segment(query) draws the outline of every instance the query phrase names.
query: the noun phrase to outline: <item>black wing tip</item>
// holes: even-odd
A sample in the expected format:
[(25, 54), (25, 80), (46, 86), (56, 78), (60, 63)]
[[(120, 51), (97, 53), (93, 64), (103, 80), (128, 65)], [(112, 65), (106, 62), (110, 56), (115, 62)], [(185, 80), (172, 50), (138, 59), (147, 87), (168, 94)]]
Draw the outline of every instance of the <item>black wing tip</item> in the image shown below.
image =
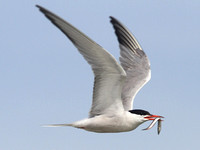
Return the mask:
[(45, 9), (43, 7), (37, 4), (34, 6), (40, 9), (40, 10)]
[(115, 17), (111, 16), (108, 17), (112, 20), (110, 21), (117, 21), (117, 19)]
[(54, 20), (51, 16), (50, 18), (51, 15), (56, 16), (59, 18), (58, 16), (52, 13), (52, 12), (45, 8), (39, 5), (35, 5), (38, 9), (39, 7), (39, 11), (43, 13), (52, 23), (56, 25), (54, 22)]
[(110, 16), (108, 17), (112, 20), (111, 21), (116, 19), (112, 16)]
[(109, 16), (109, 17), (111, 20), (110, 21), (113, 25), (116, 24), (120, 24), (118, 20), (114, 17), (113, 16)]
[(43, 13), (46, 14), (46, 13), (50, 13), (50, 11), (41, 6), (36, 4), (35, 6)]
[(116, 32), (118, 32), (118, 25), (122, 24), (115, 18), (111, 16), (108, 18), (112, 19), (110, 21), (113, 26), (115, 30), (115, 33), (118, 34)]
[(35, 5), (41, 12), (44, 12), (42, 13), (49, 11), (43, 7), (39, 5)]
[(122, 45), (130, 49), (132, 49), (130, 45), (132, 44), (128, 43), (130, 42), (125, 39), (127, 38), (123, 36), (121, 32), (122, 32), (122, 29), (120, 28), (124, 28), (120, 22), (115, 18), (111, 16), (110, 17), (111, 20), (110, 21), (113, 26), (114, 30), (115, 28), (115, 33), (117, 36), (118, 42)]
[(43, 13), (45, 13), (47, 10), (41, 6), (36, 4), (35, 6)]
[(36, 4), (35, 6), (39, 8), (42, 7), (40, 5)]

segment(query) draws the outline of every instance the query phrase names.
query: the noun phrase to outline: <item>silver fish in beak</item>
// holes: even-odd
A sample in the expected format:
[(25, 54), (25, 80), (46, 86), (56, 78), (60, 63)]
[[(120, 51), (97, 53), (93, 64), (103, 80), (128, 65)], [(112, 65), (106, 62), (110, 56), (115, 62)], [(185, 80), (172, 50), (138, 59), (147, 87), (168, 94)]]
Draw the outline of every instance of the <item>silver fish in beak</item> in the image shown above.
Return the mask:
[(148, 130), (152, 128), (156, 123), (158, 121), (157, 131), (158, 133), (159, 134), (161, 130), (161, 120), (162, 122), (161, 118), (157, 118), (153, 120), (152, 123), (146, 128), (142, 130)]
[(158, 135), (160, 133), (161, 129), (161, 121), (163, 120), (159, 119), (158, 122), (157, 129)]

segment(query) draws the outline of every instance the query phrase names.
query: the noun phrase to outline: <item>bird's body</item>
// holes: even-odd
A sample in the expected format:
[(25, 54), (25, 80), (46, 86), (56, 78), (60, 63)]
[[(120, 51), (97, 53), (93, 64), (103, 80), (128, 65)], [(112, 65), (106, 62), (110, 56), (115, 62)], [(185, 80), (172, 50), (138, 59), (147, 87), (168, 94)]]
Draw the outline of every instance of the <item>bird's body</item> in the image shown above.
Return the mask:
[(77, 128), (83, 129), (89, 131), (101, 133), (110, 133), (125, 132), (133, 130), (138, 127), (138, 126), (144, 122), (142, 119), (142, 118), (143, 117), (139, 118), (133, 114), (129, 113), (131, 112), (124, 111), (124, 112), (119, 114), (113, 115), (109, 115), (105, 114), (97, 116), (91, 118), (87, 118), (73, 123), (71, 124), (60, 124), (48, 125), (53, 127), (58, 126), (71, 126)]
[[(111, 116), (112, 115), (106, 115), (108, 114), (98, 116), (91, 118), (86, 119), (76, 122), (75, 122), (73, 126), (76, 127), (84, 129), (88, 131), (90, 131), (102, 133), (123, 132), (130, 131), (136, 128), (139, 124), (138, 120), (134, 120), (137, 119), (137, 118), (132, 115), (128, 112), (124, 112), (124, 113), (119, 114)], [(132, 123), (134, 122), (137, 122), (137, 124)]]
[(41, 12), (56, 26), (67, 36), (91, 66), (95, 77), (93, 93), (93, 99), (91, 109), (89, 114), (89, 118), (85, 119), (69, 124), (60, 124), (48, 125), (51, 126), (71, 126), (83, 129), (94, 132), (105, 133), (124, 132), (133, 130), (141, 124), (146, 121), (151, 120), (155, 120), (155, 118), (162, 118), (161, 116), (151, 115), (148, 111), (136, 109), (137, 110), (132, 110), (133, 104), (133, 100), (138, 91), (149, 81), (151, 76), (150, 65), (148, 58), (135, 38), (126, 27), (121, 24), (118, 20), (113, 17), (110, 17), (118, 39), (120, 47), (120, 65), (115, 58), (104, 49), (80, 31), (70, 24), (51, 12), (46, 9), (42, 7), (37, 5)]

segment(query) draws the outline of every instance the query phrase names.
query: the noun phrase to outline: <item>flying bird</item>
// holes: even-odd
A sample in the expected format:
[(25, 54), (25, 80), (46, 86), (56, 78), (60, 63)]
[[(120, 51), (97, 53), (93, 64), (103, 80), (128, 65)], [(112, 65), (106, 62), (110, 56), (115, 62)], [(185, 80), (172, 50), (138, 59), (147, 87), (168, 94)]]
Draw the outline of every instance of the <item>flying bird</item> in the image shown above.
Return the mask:
[(110, 21), (113, 26), (119, 43), (120, 51), (120, 62), (119, 64), (112, 55), (99, 45), (69, 23), (53, 13), (46, 9), (38, 5), (36, 5), (43, 14), (56, 26), (65, 34), (78, 50), (82, 55), (91, 67), (93, 71), (94, 75), (94, 81), (93, 96), (92, 105), (89, 113), (89, 117), (85, 119), (68, 124), (53, 124), (48, 126), (71, 126), (77, 128), (83, 129), (88, 131), (102, 133), (108, 133), (125, 132), (133, 130), (143, 123), (149, 120), (154, 120), (151, 124), (147, 129), (152, 128), (156, 121), (161, 120), (162, 116), (149, 114), (149, 112), (141, 109), (133, 109), (133, 101), (136, 95), (141, 88), (149, 81), (151, 76), (150, 65), (149, 61), (145, 53), (139, 44), (136, 39), (126, 27), (116, 19), (114, 17), (110, 17)]

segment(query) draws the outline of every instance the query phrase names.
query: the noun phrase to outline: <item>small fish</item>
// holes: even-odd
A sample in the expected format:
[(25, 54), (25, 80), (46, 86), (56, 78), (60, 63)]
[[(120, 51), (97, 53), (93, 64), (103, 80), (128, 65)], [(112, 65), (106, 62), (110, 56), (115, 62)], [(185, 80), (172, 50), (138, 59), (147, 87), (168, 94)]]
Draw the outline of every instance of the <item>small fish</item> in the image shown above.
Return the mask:
[[(157, 118), (154, 120), (153, 121), (147, 128), (143, 129), (144, 130), (148, 130), (152, 128), (158, 120), (162, 120), (159, 118)], [(161, 129), (161, 128), (160, 127), (160, 129)], [(160, 131), (159, 130), (159, 132), (160, 132)]]
[(158, 135), (160, 133), (161, 129), (161, 121), (163, 120), (159, 119), (158, 122), (158, 126), (157, 127)]

